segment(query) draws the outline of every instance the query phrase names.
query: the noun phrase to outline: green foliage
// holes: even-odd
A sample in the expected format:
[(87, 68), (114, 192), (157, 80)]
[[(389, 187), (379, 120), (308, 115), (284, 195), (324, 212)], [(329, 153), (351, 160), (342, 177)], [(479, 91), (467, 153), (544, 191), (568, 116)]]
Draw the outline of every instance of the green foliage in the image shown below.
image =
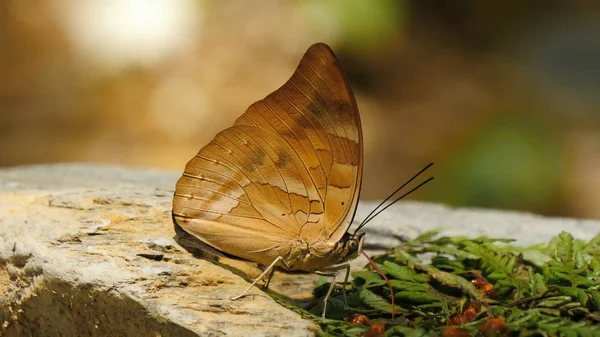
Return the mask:
[(542, 114), (518, 111), (522, 108), (506, 106), (488, 113), (497, 117), (485, 121), (457, 147), (453, 144), (451, 158), (440, 168), (436, 178), (436, 184), (428, 189), (433, 191), (435, 200), (452, 205), (468, 205), (482, 207), (491, 207), (543, 212), (549, 212), (555, 209), (558, 196), (561, 192), (561, 178), (564, 174), (566, 159), (559, 141), (560, 137)]
[[(395, 296), (395, 307), (391, 302), (391, 295), (385, 279), (368, 264), (363, 270), (353, 272), (354, 280), (346, 286), (347, 306), (344, 302), (341, 290), (337, 288), (329, 302), (326, 321), (318, 318), (323, 306), (314, 306), (311, 312), (301, 311), (320, 323), (322, 330), (317, 333), (323, 336), (360, 336), (368, 332), (369, 326), (346, 322), (340, 319), (359, 314), (367, 316), (371, 324), (383, 324), (386, 336), (442, 336), (449, 327), (464, 329), (473, 336), (600, 336), (600, 234), (587, 242), (576, 240), (565, 231), (545, 245), (520, 248), (508, 245), (511, 240), (482, 237), (474, 239), (463, 237), (438, 237), (440, 232), (434, 231), (422, 235), (373, 259), (389, 280)], [(321, 303), (329, 284), (324, 282), (314, 290), (317, 303)], [(392, 307), (395, 311), (395, 320), (391, 319)]]
[(311, 0), (298, 3), (307, 11), (315, 26), (340, 38), (344, 41), (344, 47), (353, 52), (358, 53), (383, 47), (402, 35), (406, 21), (408, 1), (402, 0), (382, 0), (374, 1), (352, 0)]

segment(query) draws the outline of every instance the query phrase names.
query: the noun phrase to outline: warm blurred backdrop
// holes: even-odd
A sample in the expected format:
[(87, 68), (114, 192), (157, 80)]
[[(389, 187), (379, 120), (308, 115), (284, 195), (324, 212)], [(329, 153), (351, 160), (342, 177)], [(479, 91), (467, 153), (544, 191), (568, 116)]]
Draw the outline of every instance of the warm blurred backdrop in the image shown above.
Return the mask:
[(544, 214), (600, 218), (600, 2), (592, 0), (551, 1), (321, 0), (254, 1), (178, 0), (9, 0), (0, 2), (0, 166), (58, 162), (92, 162), (182, 170), (186, 162), (221, 129), (229, 126), (249, 105), (277, 88), (290, 76), (307, 47), (317, 41), (327, 42), (336, 52), (353, 85), (362, 117), (365, 141), (365, 162), (362, 199), (380, 199), (430, 161), (435, 161), (436, 180), (412, 198), (452, 204), (526, 210)]

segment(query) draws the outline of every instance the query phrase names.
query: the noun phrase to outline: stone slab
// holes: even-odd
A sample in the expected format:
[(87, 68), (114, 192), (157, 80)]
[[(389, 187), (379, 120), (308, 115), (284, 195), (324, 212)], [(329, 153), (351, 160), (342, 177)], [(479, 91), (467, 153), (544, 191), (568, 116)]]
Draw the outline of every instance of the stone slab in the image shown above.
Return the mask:
[[(107, 335), (150, 336), (279, 336), (305, 336), (314, 334), (314, 323), (281, 306), (257, 288), (253, 289), (250, 296), (237, 301), (229, 301), (230, 297), (239, 294), (260, 271), (255, 265), (232, 261), (215, 261), (209, 258), (196, 258), (179, 246), (173, 239), (174, 234), (170, 216), (171, 198), (179, 172), (79, 164), (59, 164), (0, 169), (0, 335), (5, 336), (103, 336)], [(366, 227), (368, 248), (372, 250), (396, 245), (400, 236), (412, 237), (430, 229), (444, 227), (448, 235), (512, 237), (523, 245), (546, 241), (564, 229), (579, 238), (590, 238), (600, 230), (600, 221), (541, 217), (533, 214), (472, 209), (454, 209), (442, 205), (414, 202), (402, 202), (385, 211)], [(315, 276), (277, 273), (271, 288), (294, 301), (308, 301)], [(362, 219), (376, 204), (372, 202), (360, 203), (356, 219)], [(353, 265), (367, 263), (360, 257)]]

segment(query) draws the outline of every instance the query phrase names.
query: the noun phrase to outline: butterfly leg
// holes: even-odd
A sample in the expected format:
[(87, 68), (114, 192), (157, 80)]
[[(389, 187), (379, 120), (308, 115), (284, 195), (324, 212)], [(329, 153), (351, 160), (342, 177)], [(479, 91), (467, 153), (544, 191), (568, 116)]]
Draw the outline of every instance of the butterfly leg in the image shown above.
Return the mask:
[[(230, 299), (232, 300), (236, 300), (246, 295), (249, 290), (269, 272), (273, 270), (274, 272), (276, 265), (281, 261), (285, 266), (285, 262), (281, 256), (279, 256), (264, 270), (262, 274), (255, 279), (241, 294)], [(267, 283), (267, 285), (270, 281), (271, 276), (272, 278), (273, 273), (271, 273), (271, 274)]]
[(347, 263), (338, 266), (330, 267), (332, 268), (327, 268), (321, 271), (316, 271), (317, 275), (332, 277), (331, 283), (328, 291), (323, 301), (324, 305), (322, 316), (322, 318), (325, 318), (326, 311), (327, 307), (327, 303), (329, 298), (332, 293), (335, 286), (335, 281), (338, 274), (340, 270), (346, 269), (346, 273), (344, 281), (342, 290), (344, 298), (344, 302), (347, 307), (347, 301), (345, 289), (346, 284), (348, 280), (350, 269), (350, 265)]
[(268, 289), (270, 282), (273, 276), (276, 269), (277, 268), (272, 268), (270, 273), (264, 286), (263, 285), (263, 289)]
[(335, 280), (337, 276), (337, 271), (333, 272), (318, 272), (318, 271), (314, 273), (316, 273), (319, 275), (328, 277), (332, 277), (331, 283), (327, 293), (323, 301), (324, 305), (322, 314), (322, 318), (325, 319), (325, 316), (327, 307), (327, 303), (330, 296), (334, 288), (335, 284)]
[(344, 301), (344, 303), (346, 307), (348, 306), (347, 299), (346, 291), (346, 287), (350, 273), (350, 265), (347, 263), (341, 266), (346, 268), (346, 272), (343, 284), (342, 290)]

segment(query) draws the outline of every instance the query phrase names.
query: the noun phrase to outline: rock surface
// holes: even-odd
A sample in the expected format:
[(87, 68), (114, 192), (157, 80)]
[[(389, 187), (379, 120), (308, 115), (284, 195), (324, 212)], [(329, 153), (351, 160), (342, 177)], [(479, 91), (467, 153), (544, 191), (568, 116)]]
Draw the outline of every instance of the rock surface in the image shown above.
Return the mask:
[[(257, 288), (251, 290), (252, 295), (237, 301), (228, 300), (248, 287), (248, 279), (258, 276), (260, 269), (246, 263), (196, 258), (179, 246), (173, 239), (174, 232), (170, 217), (171, 198), (178, 172), (74, 164), (21, 167), (0, 170), (0, 320), (2, 336), (197, 336), (279, 336), (304, 336), (314, 334), (315, 324), (278, 304)], [(588, 238), (600, 231), (600, 221), (548, 218), (527, 214), (480, 210), (452, 209), (439, 205), (407, 202), (390, 208), (367, 226), (367, 243), (373, 248), (397, 245), (399, 235), (411, 237), (430, 229), (442, 227), (447, 228), (445, 234), (484, 235), (515, 238), (520, 245), (544, 241), (566, 229), (579, 238)], [(308, 299), (314, 283), (314, 276), (278, 273), (273, 280), (272, 289), (294, 300)], [(374, 203), (361, 203), (356, 219), (361, 219), (374, 207)], [(356, 264), (363, 264), (365, 260), (357, 259)]]

